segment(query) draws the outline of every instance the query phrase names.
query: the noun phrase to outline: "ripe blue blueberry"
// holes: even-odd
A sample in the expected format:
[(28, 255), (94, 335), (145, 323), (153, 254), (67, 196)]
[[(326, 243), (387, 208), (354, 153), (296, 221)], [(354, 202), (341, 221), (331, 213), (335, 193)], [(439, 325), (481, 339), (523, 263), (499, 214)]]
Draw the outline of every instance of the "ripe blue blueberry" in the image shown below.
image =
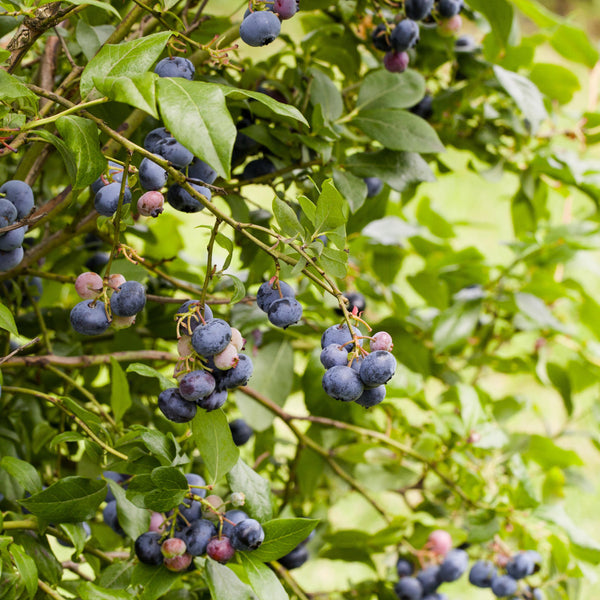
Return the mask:
[(212, 522), (205, 519), (198, 519), (191, 522), (189, 526), (175, 535), (185, 541), (188, 553), (194, 556), (201, 556), (206, 554), (207, 547), (210, 540), (217, 535), (217, 530), (215, 526)]
[(199, 519), (202, 517), (202, 505), (199, 501), (188, 499), (186, 498), (179, 506), (179, 512), (177, 518), (177, 525), (184, 528), (186, 524)]
[[(108, 164), (108, 175), (104, 174), (94, 181), (90, 186), (93, 194), (95, 194), (103, 187), (113, 182), (122, 182), (124, 166), (109, 159)], [(125, 184), (129, 184), (127, 180)]]
[[(179, 211), (187, 213), (193, 213), (198, 212), (204, 209), (204, 204), (194, 197), (185, 189), (178, 184), (174, 184), (168, 188), (167, 199), (168, 203), (174, 208)], [(197, 192), (205, 197), (206, 197), (209, 202), (213, 196), (209, 188), (192, 183), (190, 183), (191, 187)]]
[(289, 570), (298, 568), (304, 564), (309, 558), (309, 553), (305, 546), (301, 544), (284, 556), (278, 559), (278, 562), (284, 567)]
[(243, 419), (236, 419), (229, 423), (233, 441), (236, 446), (241, 446), (247, 443), (255, 432)]
[[(270, 174), (276, 171), (276, 167), (269, 158), (260, 158), (249, 162), (245, 167), (239, 179), (243, 181), (250, 180)], [(260, 13), (263, 14), (272, 14), (270, 13)]]
[(193, 331), (202, 323), (201, 314), (205, 321), (209, 321), (214, 317), (210, 305), (205, 304), (203, 308), (199, 301), (195, 300), (188, 300), (180, 306), (176, 314), (177, 319), (187, 314), (193, 306), (196, 310), (194, 313), (188, 317), (183, 318), (180, 325), (180, 332), (187, 335), (192, 335)]
[(253, 364), (249, 356), (240, 352), (238, 355), (238, 363), (233, 368), (226, 370), (221, 378), (221, 386), (228, 389), (233, 389), (247, 384), (253, 372)]
[(99, 301), (83, 300), (74, 306), (70, 313), (70, 321), (73, 328), (76, 332), (85, 335), (98, 335), (104, 332), (109, 326), (109, 321), (106, 312), (104, 303)]
[(172, 137), (169, 131), (165, 127), (161, 127), (152, 130), (147, 134), (144, 140), (143, 145), (146, 150), (154, 154), (157, 154), (160, 142), (165, 139)]
[(335, 366), (326, 371), (323, 377), (322, 384), (324, 391), (331, 397), (335, 399), (347, 402), (357, 400), (363, 393), (364, 387), (357, 372), (349, 367), (345, 366)]
[(295, 324), (301, 319), (303, 310), (301, 304), (294, 298), (285, 297), (276, 300), (271, 303), (268, 312), (268, 320), (274, 325), (285, 329), (291, 325)]
[[(116, 483), (120, 484), (127, 480), (129, 476), (124, 474), (118, 473), (114, 471), (105, 470), (102, 475), (105, 479), (109, 479), (116, 482)], [(107, 503), (116, 499), (110, 487), (111, 486), (107, 486), (107, 491), (105, 499)]]
[[(351, 351), (355, 345), (347, 343), (352, 341), (352, 337), (348, 329), (348, 325), (344, 324), (331, 326), (322, 334), (321, 343), (321, 347), (324, 348), (331, 344), (335, 344), (339, 346), (343, 346)], [(353, 326), (353, 332), (358, 336), (362, 335), (359, 329)], [(359, 345), (363, 345), (362, 339), (359, 339)]]
[(213, 319), (203, 324), (199, 325), (193, 332), (191, 343), (195, 351), (202, 356), (206, 357), (215, 355), (223, 351), (227, 346), (231, 340), (231, 328), (228, 323), (221, 319)]
[(224, 513), (225, 520), (223, 522), (222, 534), (227, 537), (231, 537), (233, 529), (235, 525), (242, 521), (251, 518), (245, 512), (239, 509), (232, 509)]
[(24, 226), (16, 229), (11, 230), (1, 235), (0, 236), (0, 251), (9, 252), (14, 250), (19, 247), (23, 245), (24, 235), (28, 227)]
[(426, 120), (430, 119), (433, 115), (433, 99), (431, 95), (426, 94), (418, 103), (409, 109), (412, 113)]
[(434, 0), (405, 0), (405, 13), (408, 18), (416, 21), (420, 21), (429, 15), (434, 5)]
[(0, 251), (0, 272), (8, 271), (13, 268), (20, 264), (23, 258), (24, 254), (23, 248), (20, 246), (13, 250), (6, 252)]
[(110, 299), (111, 309), (115, 315), (123, 317), (130, 317), (136, 315), (144, 308), (146, 301), (145, 287), (137, 281), (127, 281), (120, 285), (118, 289), (113, 292)]
[(167, 57), (158, 62), (154, 70), (155, 73), (160, 77), (180, 77), (188, 80), (192, 80), (195, 72), (195, 68), (191, 61), (183, 57)]
[(396, 567), (397, 573), (399, 577), (405, 577), (413, 575), (414, 571), (414, 566), (412, 562), (402, 557), (400, 557), (397, 562)]
[(367, 197), (371, 198), (372, 197), (376, 196), (380, 193), (383, 188), (383, 182), (377, 177), (368, 177), (364, 179), (367, 189)]
[(204, 478), (197, 474), (193, 473), (189, 473), (184, 475), (193, 493), (198, 496), (205, 497), (206, 495), (206, 490), (201, 487), (206, 486), (206, 482)]
[(374, 388), (365, 388), (362, 394), (355, 402), (365, 408), (370, 408), (381, 403), (385, 399), (386, 393), (386, 389), (385, 385), (381, 385)]
[(212, 184), (216, 179), (218, 175), (216, 171), (206, 163), (195, 157), (193, 161), (187, 168), (187, 176), (192, 179), (196, 179), (205, 183)]
[(107, 503), (103, 511), (103, 519), (105, 523), (119, 535), (123, 535), (124, 532), (118, 521), (117, 506), (116, 500), (113, 500)]
[(518, 585), (516, 580), (508, 575), (501, 575), (493, 578), (491, 586), (492, 591), (496, 597), (505, 597), (517, 593)]
[(366, 387), (376, 387), (389, 381), (394, 374), (396, 367), (396, 360), (392, 354), (383, 350), (372, 352), (364, 358), (360, 367), (360, 378)]
[(153, 566), (157, 566), (163, 564), (163, 557), (160, 544), (161, 534), (157, 532), (147, 532), (136, 538), (134, 546), (136, 555), (141, 562)]
[(158, 143), (157, 153), (165, 159), (177, 167), (181, 168), (185, 167), (191, 163), (194, 157), (192, 153), (174, 138), (165, 138)]
[(491, 562), (482, 560), (474, 563), (469, 574), (469, 582), (476, 587), (485, 588), (491, 587), (492, 580), (496, 577), (497, 573), (495, 566)]
[(413, 577), (404, 577), (394, 586), (394, 590), (399, 599), (400, 600), (421, 600), (423, 593), (423, 589), (419, 581)]
[(296, 296), (293, 288), (283, 281), (277, 280), (272, 283), (264, 282), (257, 291), (256, 300), (258, 306), (263, 312), (267, 312), (274, 301), (284, 297), (288, 297), (292, 298)]
[(5, 198), (0, 198), (0, 227), (5, 227), (10, 225), (14, 223), (17, 219), (17, 209), (12, 202)]
[(532, 574), (533, 574), (535, 565), (533, 558), (526, 552), (520, 552), (511, 558), (511, 560), (507, 563), (506, 568), (507, 574), (511, 576), (512, 578), (517, 580), (522, 579)]
[(158, 404), (159, 408), (165, 417), (169, 420), (176, 423), (185, 423), (191, 421), (196, 414), (197, 410), (196, 404), (183, 399), (179, 393), (178, 388), (170, 388), (161, 392), (158, 398)]
[(416, 577), (421, 585), (424, 594), (428, 594), (436, 591), (439, 586), (442, 582), (440, 579), (440, 567), (436, 565), (432, 565), (417, 573)]
[(144, 158), (140, 164), (138, 175), (140, 184), (143, 189), (149, 191), (158, 191), (166, 184), (168, 177), (167, 171), (164, 168), (147, 158)]
[(27, 183), (17, 180), (11, 180), (4, 183), (0, 188), (0, 194), (5, 194), (5, 199), (11, 202), (15, 207), (17, 211), (17, 219), (22, 219), (30, 213), (34, 207), (34, 198), (32, 189)]
[(186, 400), (194, 402), (211, 394), (215, 389), (216, 384), (215, 379), (209, 372), (201, 370), (195, 370), (184, 375), (179, 382), (179, 391), (181, 396)]
[(448, 600), (448, 599), (447, 595), (442, 593), (434, 592), (435, 593), (428, 594), (424, 596), (423, 596), (422, 600)]
[[(94, 200), (94, 205), (97, 212), (102, 215), (109, 217), (113, 215), (117, 211), (121, 186), (121, 182), (116, 182), (116, 181), (101, 188), (96, 194)], [(131, 200), (131, 192), (129, 188), (125, 186), (123, 196), (123, 204), (128, 204)]]
[[(348, 301), (347, 310), (352, 313), (356, 309), (357, 312), (360, 313), (364, 311), (366, 307), (366, 300), (364, 296), (359, 292), (347, 292), (343, 294)], [(343, 313), (342, 309), (336, 306), (335, 313), (342, 315)]]
[(261, 545), (265, 538), (265, 534), (263, 529), (259, 522), (253, 519), (245, 519), (236, 524), (232, 529), (231, 540), (233, 547), (237, 550), (245, 551), (248, 550), (255, 550)]
[(208, 412), (215, 410), (223, 406), (227, 398), (227, 390), (216, 389), (215, 391), (205, 398), (201, 398), (197, 401), (197, 405), (202, 408)]
[(320, 355), (320, 360), (325, 369), (328, 369), (334, 366), (348, 366), (348, 352), (346, 347), (342, 347), (335, 344), (330, 344), (323, 349)]
[(397, 52), (404, 52), (412, 48), (418, 43), (420, 34), (419, 25), (414, 21), (410, 19), (401, 20), (392, 31), (390, 38), (390, 42), (393, 49)]
[(437, 9), (441, 17), (446, 18), (450, 18), (460, 13), (463, 7), (463, 0), (438, 0), (437, 5)]
[(443, 582), (452, 582), (458, 580), (466, 571), (468, 567), (468, 555), (463, 549), (452, 549), (446, 556), (439, 569), (439, 579)]
[(376, 49), (386, 52), (390, 51), (392, 49), (387, 31), (387, 27), (385, 23), (380, 23), (373, 31), (371, 35), (372, 42)]
[(254, 47), (259, 47), (269, 44), (275, 40), (279, 34), (281, 29), (281, 24), (279, 18), (273, 13), (269, 11), (256, 11), (251, 13), (241, 22), (239, 34), (242, 40), (247, 44)]

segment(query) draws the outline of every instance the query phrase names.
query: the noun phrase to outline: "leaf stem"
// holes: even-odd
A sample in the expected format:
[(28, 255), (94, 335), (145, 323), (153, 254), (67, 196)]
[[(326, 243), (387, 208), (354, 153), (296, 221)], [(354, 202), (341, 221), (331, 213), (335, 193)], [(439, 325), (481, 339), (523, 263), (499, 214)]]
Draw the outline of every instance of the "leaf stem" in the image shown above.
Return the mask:
[(61, 112), (48, 117), (37, 120), (30, 121), (21, 127), (21, 131), (26, 131), (55, 122), (58, 118), (101, 104), (108, 102), (110, 98), (104, 97), (99, 99), (98, 99), (76, 105)]

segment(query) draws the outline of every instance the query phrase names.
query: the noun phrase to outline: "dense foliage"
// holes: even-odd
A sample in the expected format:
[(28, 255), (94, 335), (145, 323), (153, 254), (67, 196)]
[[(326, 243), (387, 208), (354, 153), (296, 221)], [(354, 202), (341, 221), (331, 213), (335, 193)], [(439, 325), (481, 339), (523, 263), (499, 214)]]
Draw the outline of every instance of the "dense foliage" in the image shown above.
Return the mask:
[[(595, 399), (600, 371), (598, 277), (600, 166), (588, 148), (600, 138), (598, 51), (582, 30), (532, 0), (314, 0), (237, 3), (213, 0), (0, 2), (0, 407), (0, 600), (39, 598), (213, 600), (339, 598), (438, 600), (446, 597), (575, 599), (584, 597), (600, 560), (600, 545), (570, 516), (564, 497), (583, 483), (586, 465), (600, 447)], [(585, 110), (577, 92), (589, 86)]]

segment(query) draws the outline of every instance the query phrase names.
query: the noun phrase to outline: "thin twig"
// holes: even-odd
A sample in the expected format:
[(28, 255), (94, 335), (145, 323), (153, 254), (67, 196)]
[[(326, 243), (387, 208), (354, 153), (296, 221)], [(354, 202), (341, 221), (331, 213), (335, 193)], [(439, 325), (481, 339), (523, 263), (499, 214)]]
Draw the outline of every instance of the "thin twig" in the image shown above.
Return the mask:
[(35, 338), (28, 342), (20, 346), (4, 357), (0, 359), (0, 365), (8, 361), (15, 355), (25, 349), (35, 344), (40, 340), (40, 336), (36, 336)]

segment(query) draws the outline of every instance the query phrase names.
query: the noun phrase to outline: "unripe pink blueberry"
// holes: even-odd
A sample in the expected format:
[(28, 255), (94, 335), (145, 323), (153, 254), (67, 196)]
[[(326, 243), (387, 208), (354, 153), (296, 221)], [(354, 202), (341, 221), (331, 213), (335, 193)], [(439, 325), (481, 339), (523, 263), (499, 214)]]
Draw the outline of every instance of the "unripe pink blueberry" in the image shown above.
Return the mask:
[(114, 315), (112, 320), (111, 324), (113, 328), (118, 330), (122, 329), (127, 328), (134, 324), (136, 319), (136, 315), (129, 317), (125, 317)]
[(449, 37), (453, 35), (459, 31), (462, 27), (462, 17), (459, 15), (455, 15), (447, 20), (442, 21), (439, 25), (438, 30), (441, 35)]
[(207, 555), (211, 558), (223, 564), (227, 563), (235, 555), (235, 551), (228, 537), (222, 535), (221, 539), (216, 537), (210, 540), (207, 546)]
[(230, 343), (234, 345), (238, 352), (243, 350), (245, 345), (246, 340), (242, 336), (239, 330), (233, 327), (231, 329), (231, 339)]
[(452, 548), (453, 544), (452, 539), (449, 533), (444, 530), (434, 530), (429, 536), (426, 547), (434, 553), (444, 557)]
[(408, 66), (410, 59), (408, 53), (404, 52), (400, 52), (390, 51), (385, 54), (383, 61), (384, 66), (389, 72), (396, 73), (401, 73), (405, 71)]
[(370, 342), (370, 350), (373, 351), (382, 350), (390, 352), (393, 348), (393, 341), (391, 335), (385, 331), (381, 331), (374, 334)]
[(163, 533), (165, 526), (164, 522), (166, 518), (160, 513), (153, 511), (151, 515), (149, 527), (149, 531), (154, 532)]
[(245, 503), (245, 494), (242, 492), (235, 492), (231, 494), (230, 499), (231, 504), (235, 507), (240, 507), (244, 505)]
[(163, 212), (164, 202), (164, 197), (162, 193), (158, 191), (147, 191), (138, 199), (137, 206), (139, 213), (144, 216), (158, 217)]
[(83, 299), (92, 299), (96, 298), (101, 294), (103, 287), (103, 280), (96, 272), (86, 272), (81, 274), (76, 278), (75, 285), (75, 289), (78, 295)]
[(191, 344), (191, 336), (184, 335), (179, 338), (177, 345), (177, 349), (179, 356), (183, 357), (188, 356), (193, 353), (193, 348)]
[(172, 558), (177, 556), (181, 556), (186, 553), (187, 548), (185, 543), (182, 539), (178, 538), (169, 538), (164, 541), (161, 546), (161, 552), (165, 558)]
[[(218, 496), (213, 494), (206, 497), (205, 501), (212, 506), (215, 510), (219, 510), (222, 506), (224, 502), (222, 498)], [(217, 521), (219, 520), (218, 514), (209, 509), (203, 511), (203, 518), (210, 520)]]
[(232, 368), (236, 366), (239, 362), (239, 358), (237, 349), (235, 345), (230, 342), (225, 349), (218, 354), (214, 355), (214, 363), (217, 369), (223, 370), (227, 370)]
[(182, 555), (169, 558), (165, 558), (163, 563), (165, 567), (171, 571), (176, 572), (182, 572), (188, 569), (192, 561), (192, 556), (187, 553)]
[(108, 286), (113, 289), (118, 289), (122, 284), (126, 282), (126, 278), (120, 273), (116, 273), (110, 275), (107, 280)]

